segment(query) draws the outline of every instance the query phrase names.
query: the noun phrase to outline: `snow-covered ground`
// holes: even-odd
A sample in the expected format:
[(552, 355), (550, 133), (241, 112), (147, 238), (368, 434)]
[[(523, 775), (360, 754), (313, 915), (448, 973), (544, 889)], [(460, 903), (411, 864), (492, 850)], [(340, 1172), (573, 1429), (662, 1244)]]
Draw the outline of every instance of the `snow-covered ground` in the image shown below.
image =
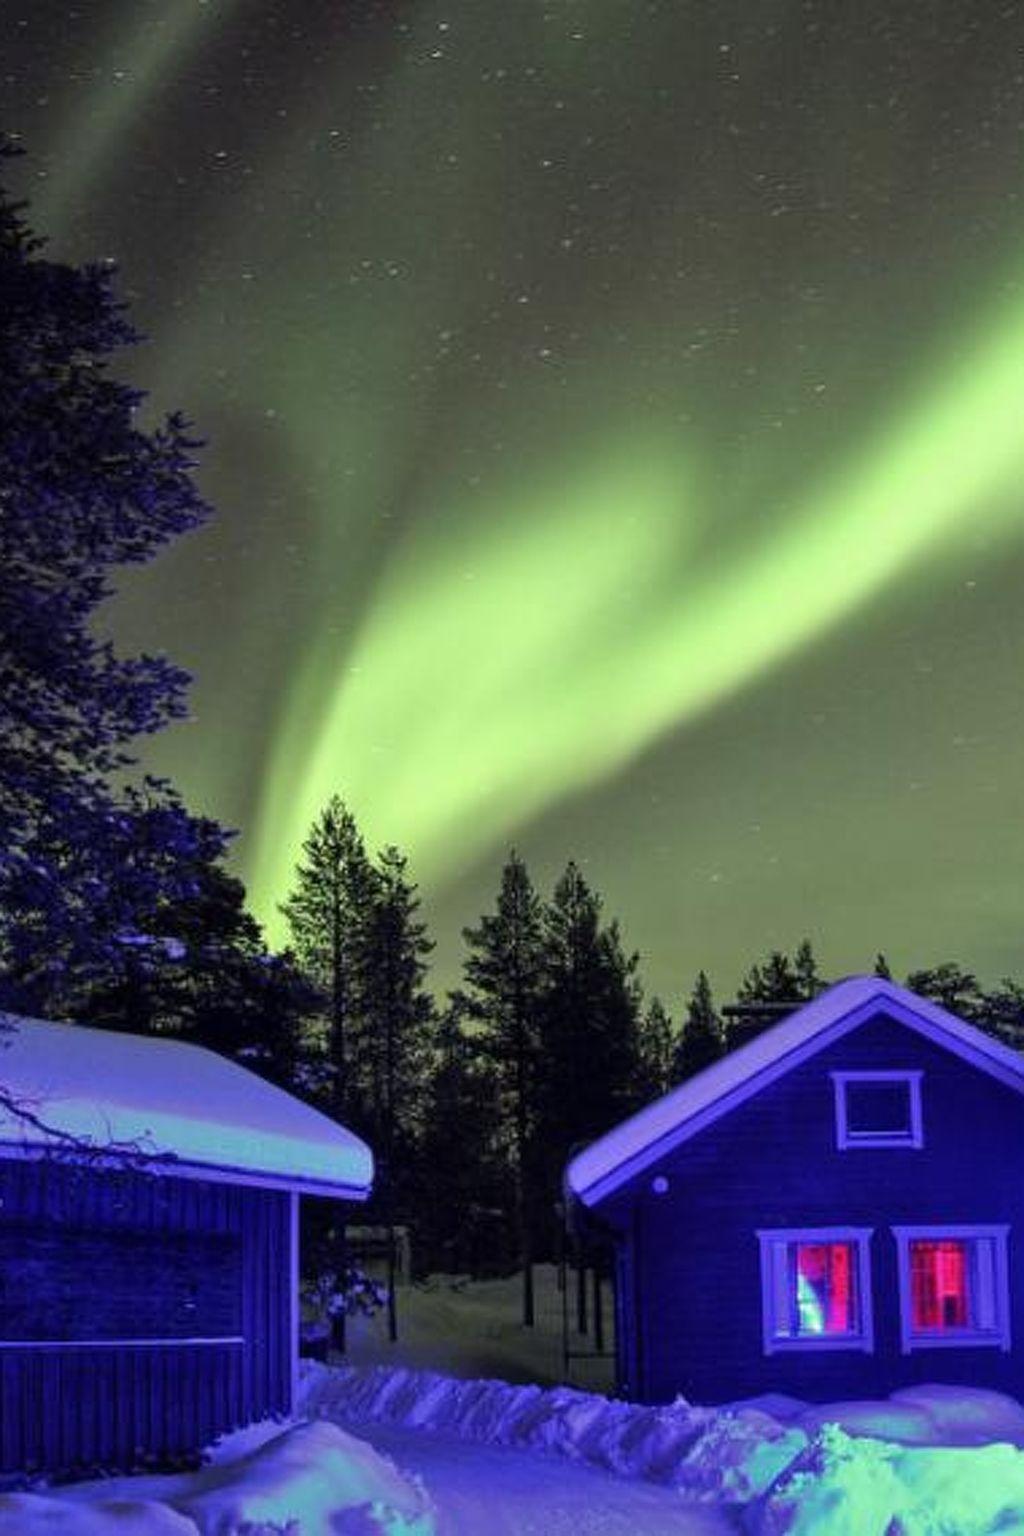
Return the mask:
[[(503, 1532), (534, 1532), (528, 1507), (517, 1525), (518, 1476), (510, 1471), (508, 1498), (499, 1471), (491, 1466), (496, 1445), (533, 1456), (535, 1489), (556, 1494), (572, 1463), (615, 1470), (633, 1494), (647, 1483), (674, 1490), (677, 1531), (742, 1530), (758, 1536), (988, 1536), (1024, 1530), (1024, 1409), (1011, 1399), (988, 1391), (934, 1386), (908, 1389), (882, 1402), (850, 1402), (810, 1406), (780, 1396), (718, 1408), (694, 1407), (682, 1402), (650, 1409), (564, 1388), (549, 1390), (380, 1367), (366, 1369), (312, 1367), (304, 1376), (305, 1410), (336, 1419), (378, 1444), (421, 1472), (443, 1511), (446, 1507), (443, 1475), (452, 1455), (443, 1450), (431, 1479), (431, 1444), (438, 1435), (461, 1441), (466, 1467), (456, 1488), (465, 1522), (438, 1527), (458, 1533), (489, 1530), (485, 1522), (474, 1527), (469, 1499), (477, 1487), (479, 1520), (499, 1504), (508, 1523), (494, 1527)], [(588, 1507), (585, 1495), (576, 1515), (579, 1533), (604, 1532), (596, 1487)], [(425, 1447), (419, 1460), (409, 1460), (417, 1430)], [(473, 1471), (481, 1445), (488, 1451), (478, 1478)], [(380, 1425), (402, 1432), (404, 1440), (379, 1434)], [(637, 1522), (637, 1531), (666, 1528)]]
[[(350, 1318), (346, 1362), (357, 1365), (393, 1363), (470, 1378), (495, 1377), (511, 1382), (553, 1385), (563, 1380), (562, 1302), (555, 1265), (537, 1264), (534, 1271), (536, 1323), (531, 1329), (521, 1325), (521, 1276), (482, 1280), (440, 1275), (397, 1289), (399, 1338), (397, 1345), (388, 1343), (384, 1314)], [(575, 1305), (568, 1306), (569, 1347), (578, 1357), (570, 1364), (573, 1383), (597, 1392), (612, 1390), (612, 1295), (607, 1285), (604, 1292), (605, 1334), (610, 1352), (605, 1359), (584, 1358), (594, 1350), (593, 1336), (575, 1331)], [(574, 1300), (574, 1281), (570, 1276), (570, 1301)]]
[(332, 1423), (320, 1421), (293, 1425), (265, 1424), (225, 1439), (200, 1472), (167, 1476), (123, 1477), (60, 1487), (46, 1493), (0, 1494), (0, 1536), (199, 1536), (361, 1536), (434, 1536), (437, 1528), (430, 1498), (416, 1480), (401, 1473), (387, 1457)]
[(0, 1536), (318, 1536), (721, 1536), (998, 1536), (1024, 1532), (1024, 1409), (996, 1393), (937, 1387), (914, 1389), (882, 1403), (841, 1403), (810, 1408), (785, 1397), (709, 1409), (684, 1403), (648, 1409), (565, 1388), (549, 1390), (403, 1369), (312, 1366), (304, 1374), (302, 1407), (309, 1420), (287, 1429), (271, 1424), (228, 1438), (201, 1472), (170, 1477), (120, 1478), (32, 1494), (0, 1496)]
[(561, 1357), (560, 1306), (551, 1270), (538, 1272), (539, 1327), (526, 1331), (517, 1322), (518, 1282), (436, 1282), (401, 1293), (401, 1341), (389, 1346), (379, 1326), (354, 1329), (354, 1365), (304, 1368), (301, 1424), (256, 1426), (224, 1440), (198, 1474), (121, 1478), (0, 1498), (0, 1536), (413, 1536), (715, 1536), (726, 1531), (764, 1536), (1024, 1536), (1024, 1408), (994, 1393), (937, 1387), (909, 1389), (882, 1403), (849, 1402), (810, 1406), (778, 1395), (720, 1409), (677, 1404), (647, 1409), (574, 1388), (536, 1385), (554, 1379)]

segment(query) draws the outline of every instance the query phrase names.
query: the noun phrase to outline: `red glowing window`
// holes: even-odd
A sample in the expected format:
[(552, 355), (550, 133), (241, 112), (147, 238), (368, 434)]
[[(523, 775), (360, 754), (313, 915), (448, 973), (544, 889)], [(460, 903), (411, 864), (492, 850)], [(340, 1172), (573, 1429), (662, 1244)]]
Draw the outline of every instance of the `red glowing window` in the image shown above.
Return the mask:
[(1008, 1227), (1000, 1225), (893, 1228), (899, 1250), (902, 1342), (904, 1351), (927, 1347), (987, 1344), (1009, 1349), (1010, 1341), (1007, 1249)]
[(867, 1286), (869, 1230), (844, 1228), (760, 1232), (765, 1351), (782, 1349), (844, 1347), (871, 1349), (870, 1299)]
[(969, 1321), (968, 1294), (968, 1244), (964, 1239), (914, 1240), (910, 1246), (911, 1299), (911, 1323), (914, 1330), (927, 1329), (965, 1328)]
[(846, 1242), (813, 1243), (800, 1242), (791, 1245), (793, 1321), (796, 1333), (806, 1335), (851, 1333), (855, 1326), (853, 1245)]

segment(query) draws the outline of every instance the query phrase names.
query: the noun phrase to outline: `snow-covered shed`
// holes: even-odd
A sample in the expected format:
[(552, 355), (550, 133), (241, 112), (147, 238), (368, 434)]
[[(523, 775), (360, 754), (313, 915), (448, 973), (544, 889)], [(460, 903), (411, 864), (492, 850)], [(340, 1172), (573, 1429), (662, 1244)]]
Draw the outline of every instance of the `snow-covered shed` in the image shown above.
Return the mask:
[(812, 1401), (875, 1397), (928, 1380), (991, 1387), (1024, 1398), (1024, 1057), (942, 1008), (882, 978), (847, 978), (615, 1128), (574, 1157), (566, 1172), (567, 1189), (585, 1223), (611, 1240), (616, 1258), (616, 1353), (620, 1389), (635, 1400), (720, 1402), (779, 1390)]
[(190, 1453), (223, 1431), (292, 1408), (298, 1343), (298, 1200), (304, 1192), (355, 1202), (368, 1197), (374, 1169), (369, 1149), (349, 1131), (242, 1067), (191, 1044), (0, 1014), (0, 1088), (21, 1113), (0, 1108), (0, 1473), (133, 1464)]

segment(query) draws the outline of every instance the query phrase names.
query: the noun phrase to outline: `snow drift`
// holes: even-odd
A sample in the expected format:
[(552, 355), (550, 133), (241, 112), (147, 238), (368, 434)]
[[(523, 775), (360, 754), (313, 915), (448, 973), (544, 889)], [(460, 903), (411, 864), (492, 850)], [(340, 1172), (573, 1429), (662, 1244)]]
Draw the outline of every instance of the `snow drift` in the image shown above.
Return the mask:
[(434, 1536), (435, 1524), (431, 1504), (422, 1490), (371, 1447), (329, 1422), (294, 1425), (241, 1455), (219, 1454), (215, 1463), (194, 1474), (165, 1477), (122, 1478), (71, 1486), (49, 1495), (21, 1494), (0, 1495), (0, 1536), (233, 1536), (244, 1532), (246, 1536)]
[(308, 1365), (304, 1372), (301, 1399), (303, 1411), (348, 1423), (373, 1422), (430, 1429), (478, 1443), (555, 1453), (626, 1476), (668, 1484), (699, 1500), (745, 1503), (770, 1486), (809, 1443), (802, 1428), (782, 1424), (756, 1406), (738, 1406), (735, 1411), (693, 1407), (681, 1401), (667, 1407), (643, 1407), (568, 1388), (515, 1387), (501, 1381), (464, 1381), (433, 1373), (383, 1367), (357, 1369)]
[(1024, 1529), (1024, 1411), (1014, 1400), (988, 1390), (932, 1385), (904, 1389), (886, 1400), (812, 1405), (775, 1395), (721, 1408), (693, 1407), (681, 1399), (666, 1407), (634, 1405), (565, 1388), (518, 1387), (494, 1380), (466, 1381), (431, 1373), (384, 1367), (361, 1369), (307, 1366), (302, 1391), (304, 1410), (355, 1425), (375, 1422), (448, 1434), (473, 1442), (557, 1454), (620, 1474), (673, 1486), (688, 1501), (728, 1507), (750, 1536), (979, 1536)]

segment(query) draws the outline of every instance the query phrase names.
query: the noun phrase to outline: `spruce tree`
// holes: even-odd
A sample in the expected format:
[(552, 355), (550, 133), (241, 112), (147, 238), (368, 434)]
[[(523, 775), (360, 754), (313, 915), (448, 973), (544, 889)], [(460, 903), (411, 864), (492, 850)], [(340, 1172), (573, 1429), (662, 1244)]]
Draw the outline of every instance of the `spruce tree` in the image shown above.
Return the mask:
[(333, 796), (314, 824), (303, 845), (302, 857), (296, 869), (294, 889), (280, 908), (287, 920), (297, 961), (322, 995), (330, 1076), (328, 1104), (335, 1118), (346, 1121), (354, 1097), (352, 1076), (365, 1005), (363, 990), (364, 956), (374, 892), (374, 875), (355, 819), (338, 796)]
[(417, 1251), (428, 1265), (449, 1274), (469, 1273), (474, 1275), (502, 1273), (504, 1263), (521, 1259), (514, 1232), (510, 1232), (505, 1212), (515, 1205), (514, 1179), (509, 1157), (507, 1113), (493, 1065), (480, 1055), (465, 997), (455, 993), (439, 1018), (428, 1089), (427, 1108), (416, 1164)]
[(545, 976), (543, 1014), (544, 1081), (542, 1085), (542, 1142), (547, 1213), (551, 1213), (559, 1196), (562, 1171), (570, 1152), (601, 1134), (637, 1108), (641, 1099), (640, 1018), (642, 999), (637, 974), (638, 956), (625, 952), (616, 922), (601, 926), (602, 899), (590, 889), (577, 865), (570, 861), (545, 910)]
[(674, 1081), (683, 1082), (722, 1057), (725, 1051), (725, 1037), (721, 1021), (715, 1011), (710, 981), (702, 969), (698, 974), (690, 997), (673, 1059), (672, 1074)]
[(873, 971), (875, 976), (891, 981), (893, 979), (891, 970), (886, 957), (884, 953), (880, 951), (876, 955)]
[(983, 1016), (984, 1008), (982, 990), (976, 977), (955, 962), (944, 962), (933, 968), (916, 971), (907, 976), (906, 985), (909, 989), (937, 1003), (963, 1019), (973, 1021)]
[(810, 940), (805, 938), (800, 943), (795, 953), (792, 966), (792, 972), (796, 981), (797, 995), (801, 1001), (810, 1001), (828, 985), (821, 977)]
[(640, 1027), (640, 1049), (643, 1095), (644, 1099), (657, 1097), (665, 1093), (674, 1081), (673, 1065), (676, 1050), (671, 1019), (660, 998), (653, 996), (642, 1016)]
[(406, 857), (393, 847), (386, 847), (376, 859), (368, 886), (369, 902), (360, 926), (361, 951), (358, 957), (358, 992), (361, 999), (361, 1030), (353, 1056), (357, 1089), (363, 1091), (362, 1115), (357, 1117), (375, 1149), (378, 1164), (373, 1203), (388, 1227), (388, 1274), (387, 1307), (390, 1338), (396, 1339), (394, 1227), (409, 1180), (406, 1173), (414, 1159), (415, 1140), (423, 1127), (431, 1028), (434, 1017), (433, 1001), (425, 989), (426, 957), (434, 948), (418, 915), (419, 905), (415, 887), (408, 879)]
[(496, 1076), (503, 1122), (511, 1150), (515, 1192), (515, 1222), (518, 1255), (523, 1279), (522, 1314), (524, 1325), (534, 1325), (533, 1252), (533, 1213), (536, 1206), (534, 1140), (537, 1126), (541, 1057), (542, 1002), (544, 979), (544, 937), (542, 907), (524, 862), (513, 849), (503, 869), (494, 913), (483, 916), (476, 927), (468, 927), (462, 932), (469, 951), (464, 963), (465, 1004), (468, 1015), (478, 1026), (477, 1048)]

